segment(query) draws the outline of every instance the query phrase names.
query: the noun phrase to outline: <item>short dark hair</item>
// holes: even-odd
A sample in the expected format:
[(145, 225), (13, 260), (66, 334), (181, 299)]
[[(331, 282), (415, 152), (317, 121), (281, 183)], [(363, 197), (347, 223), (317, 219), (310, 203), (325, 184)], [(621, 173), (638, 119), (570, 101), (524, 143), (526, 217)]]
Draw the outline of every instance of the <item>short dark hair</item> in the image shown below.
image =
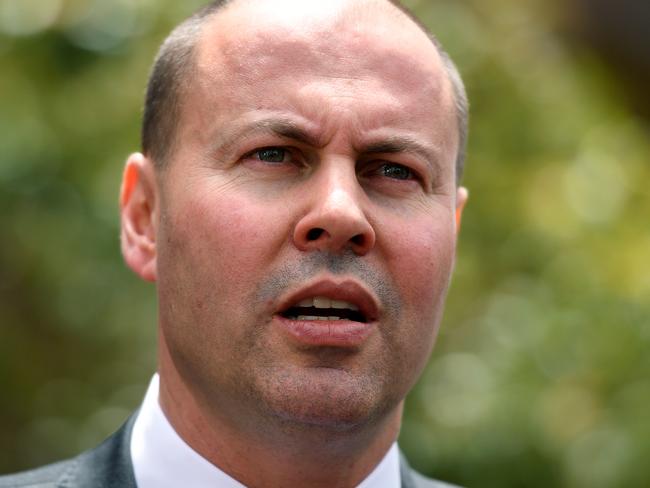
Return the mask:
[[(235, 0), (214, 0), (176, 27), (165, 40), (158, 51), (148, 82), (142, 124), (141, 141), (143, 153), (152, 159), (157, 168), (162, 168), (172, 153), (178, 121), (180, 117), (184, 90), (190, 82), (190, 73), (194, 65), (195, 47), (200, 37), (205, 20)], [(388, 0), (411, 19), (422, 30), (426, 33), (438, 51), (452, 86), (456, 106), (459, 141), (456, 159), (456, 183), (460, 182), (464, 168), (468, 129), (469, 106), (464, 84), (457, 68), (438, 40), (415, 15), (397, 0)]]
[(146, 93), (141, 132), (142, 152), (153, 160), (157, 168), (162, 168), (173, 151), (176, 131), (181, 112), (182, 100), (194, 63), (193, 59), (196, 45), (200, 37), (201, 30), (207, 18), (230, 3), (233, 0), (214, 0), (177, 26), (168, 36), (160, 47), (154, 62), (149, 78)]

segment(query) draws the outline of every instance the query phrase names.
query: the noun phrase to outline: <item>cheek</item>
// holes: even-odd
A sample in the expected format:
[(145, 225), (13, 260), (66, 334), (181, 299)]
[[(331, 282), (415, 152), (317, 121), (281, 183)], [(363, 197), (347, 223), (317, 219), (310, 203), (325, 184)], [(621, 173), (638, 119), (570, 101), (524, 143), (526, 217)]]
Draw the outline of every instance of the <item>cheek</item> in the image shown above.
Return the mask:
[(271, 264), (279, 249), (286, 240), (286, 230), (274, 210), (268, 205), (258, 205), (248, 197), (231, 194), (221, 195), (210, 192), (206, 196), (196, 192), (192, 198), (178, 199), (165, 213), (164, 240), (160, 255), (161, 266), (166, 268), (167, 273), (161, 272), (161, 276), (168, 277), (167, 287), (183, 294), (193, 306), (194, 313), (218, 314), (225, 309), (237, 313), (241, 307), (242, 298), (249, 295)]
[(268, 207), (253, 204), (250, 199), (229, 196), (219, 199), (196, 199), (187, 203), (179, 212), (173, 225), (175, 232), (183, 241), (198, 261), (197, 266), (218, 267), (235, 272), (240, 276), (245, 276), (244, 270), (258, 266), (272, 251), (277, 241), (281, 226), (269, 214)]
[(187, 362), (198, 360), (214, 364), (232, 359), (232, 352), (247, 341), (248, 325), (256, 319), (256, 311), (246, 299), (266, 273), (286, 236), (272, 207), (268, 205), (256, 205), (248, 198), (231, 193), (227, 195), (207, 190), (202, 193), (196, 190), (185, 198), (177, 198), (163, 207), (158, 255), (160, 271), (158, 284), (160, 320), (170, 348), (183, 355)]
[(429, 324), (439, 318), (454, 262), (455, 252), (455, 234), (452, 216), (444, 215), (437, 219), (433, 219), (429, 216), (411, 220), (406, 227), (403, 221), (399, 224), (399, 229), (391, 233), (394, 237), (387, 243), (388, 249), (386, 253), (390, 258), (389, 263), (393, 275), (402, 294), (405, 309), (417, 323)]
[(399, 333), (394, 339), (394, 348), (405, 378), (410, 378), (405, 382), (410, 388), (418, 377), (430, 355), (437, 333), (444, 306), (444, 301), (449, 283), (455, 255), (455, 234), (452, 216), (433, 222), (430, 217), (412, 220), (406, 228), (403, 219), (399, 228), (392, 233), (396, 238), (391, 238), (385, 252), (389, 259), (390, 271), (401, 294), (402, 308), (398, 327)]

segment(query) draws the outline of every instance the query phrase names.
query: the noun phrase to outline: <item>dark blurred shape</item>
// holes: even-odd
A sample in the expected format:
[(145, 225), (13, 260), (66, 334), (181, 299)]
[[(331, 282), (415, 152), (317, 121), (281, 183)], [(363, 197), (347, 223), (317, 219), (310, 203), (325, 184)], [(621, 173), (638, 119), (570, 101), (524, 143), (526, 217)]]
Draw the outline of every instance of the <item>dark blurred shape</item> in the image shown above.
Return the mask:
[(650, 120), (650, 52), (650, 0), (573, 0), (579, 17), (578, 22), (573, 26), (581, 39), (587, 42), (614, 68), (614, 72), (625, 86), (633, 110), (647, 120)]

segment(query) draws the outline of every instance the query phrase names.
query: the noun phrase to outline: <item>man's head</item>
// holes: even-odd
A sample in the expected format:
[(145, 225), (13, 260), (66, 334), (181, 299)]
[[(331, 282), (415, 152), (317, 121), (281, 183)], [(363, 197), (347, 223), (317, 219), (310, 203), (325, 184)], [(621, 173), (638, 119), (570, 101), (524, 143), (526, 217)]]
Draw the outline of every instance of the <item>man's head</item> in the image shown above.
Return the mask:
[[(191, 86), (190, 82), (193, 76), (195, 48), (204, 26), (212, 17), (234, 0), (214, 0), (175, 28), (162, 45), (155, 60), (148, 84), (144, 110), (142, 129), (142, 152), (153, 160), (158, 167), (163, 167), (172, 153), (175, 140), (175, 131), (178, 121), (184, 90)], [(418, 19), (394, 0), (386, 0), (386, 3), (396, 7), (424, 31), (425, 31), (440, 54), (445, 69), (452, 84), (457, 111), (459, 138), (459, 145), (456, 158), (456, 179), (459, 184), (463, 174), (468, 126), (468, 103), (464, 85), (455, 65), (433, 34), (428, 33)]]
[(157, 282), (159, 299), (161, 400), (169, 415), (177, 406), (239, 433), (277, 438), (279, 430), (288, 435), (309, 431), (346, 432), (390, 426), (397, 432), (403, 399), (425, 365), (436, 335), (453, 266), (458, 223), (467, 192), (457, 186), (457, 159), (462, 143), (458, 128), (458, 86), (449, 77), (449, 64), (420, 27), (391, 3), (380, 0), (338, 0), (326, 2), (235, 0), (198, 25), (197, 41), (183, 62), (181, 83), (171, 83), (174, 102), (156, 106), (156, 82), (150, 90), (147, 120), (164, 128), (145, 132), (145, 155), (133, 154), (127, 163), (122, 192), (122, 247), (126, 262), (143, 278)]

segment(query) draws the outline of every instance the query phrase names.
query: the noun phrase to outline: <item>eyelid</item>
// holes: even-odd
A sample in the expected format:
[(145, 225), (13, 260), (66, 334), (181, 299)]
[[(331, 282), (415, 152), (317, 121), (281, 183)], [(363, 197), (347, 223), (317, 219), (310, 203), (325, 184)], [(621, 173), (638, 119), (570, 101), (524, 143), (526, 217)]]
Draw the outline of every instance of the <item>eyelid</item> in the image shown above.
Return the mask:
[(267, 151), (280, 151), (284, 152), (285, 158), (287, 154), (291, 156), (291, 151), (283, 147), (277, 146), (265, 146), (267, 147), (263, 147), (256, 149), (249, 153), (249, 155), (260, 155), (260, 153)]
[(412, 176), (412, 179), (421, 180), (425, 179), (421, 171), (417, 165), (401, 161), (389, 159), (377, 158), (373, 158), (362, 164), (364, 167), (361, 173), (365, 173), (368, 171), (376, 171), (388, 165), (393, 166), (398, 166), (404, 168), (410, 172)]
[(254, 149), (247, 151), (243, 154), (242, 158), (248, 158), (253, 156), (263, 151), (275, 149), (284, 150), (291, 155), (290, 149), (284, 146), (278, 145), (265, 145), (263, 146), (255, 147)]
[[(284, 164), (288, 165), (292, 164), (299, 167), (305, 166), (305, 158), (301, 151), (294, 146), (290, 146), (278, 144), (270, 144), (256, 147), (249, 151), (245, 152), (241, 158), (242, 160), (249, 159), (254, 159), (259, 162), (271, 165), (275, 164), (279, 166)], [(272, 163), (274, 162), (264, 161), (255, 155), (265, 150), (272, 150), (276, 149), (285, 151), (285, 161)]]

